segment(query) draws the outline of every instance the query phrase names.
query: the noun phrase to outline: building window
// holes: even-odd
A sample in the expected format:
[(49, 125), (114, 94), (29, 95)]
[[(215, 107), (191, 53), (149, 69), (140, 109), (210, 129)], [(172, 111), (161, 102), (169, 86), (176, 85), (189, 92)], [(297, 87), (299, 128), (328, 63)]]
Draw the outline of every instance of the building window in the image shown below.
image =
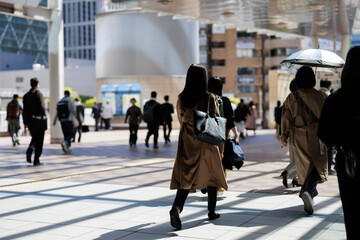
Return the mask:
[(256, 71), (256, 68), (247, 67), (243, 68), (245, 67), (239, 67), (237, 71), (237, 74), (240, 75), (255, 75)]
[(240, 38), (254, 38), (256, 37), (256, 33), (241, 32), (237, 32), (237, 37)]
[(78, 9), (78, 22), (81, 22), (81, 4), (82, 3), (78, 2), (78, 7), (77, 5)]
[(270, 53), (271, 55), (271, 57), (282, 56), (288, 56), (298, 51), (298, 48), (278, 48), (276, 49), (271, 49)]
[(256, 93), (256, 86), (252, 85), (240, 85), (242, 86), (238, 86), (237, 89), (239, 94), (243, 94)]
[(254, 79), (255, 81), (254, 77), (250, 76), (245, 76), (241, 77), (238, 77), (237, 82), (241, 84), (243, 84), (254, 83)]
[(225, 60), (223, 59), (212, 59), (212, 66), (225, 66)]
[(91, 49), (88, 49), (88, 52), (89, 60), (92, 60), (92, 53)]
[(211, 47), (214, 48), (225, 48), (225, 42), (223, 41), (217, 41), (215, 42), (211, 42)]
[(256, 56), (256, 50), (252, 49), (247, 49), (239, 48), (236, 50), (236, 54), (237, 58), (251, 58)]
[(16, 83), (23, 83), (24, 82), (24, 78), (22, 77), (16, 77)]

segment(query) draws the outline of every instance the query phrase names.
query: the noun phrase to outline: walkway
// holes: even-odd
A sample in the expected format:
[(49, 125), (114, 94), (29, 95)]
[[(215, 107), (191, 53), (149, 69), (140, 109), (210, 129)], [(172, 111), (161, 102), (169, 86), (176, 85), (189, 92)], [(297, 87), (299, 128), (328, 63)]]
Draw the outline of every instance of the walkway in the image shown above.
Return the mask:
[(328, 182), (319, 185), (319, 195), (316, 199), (315, 212), (311, 217), (304, 213), (301, 199), (297, 196), (299, 188), (284, 188), (279, 177), (282, 170), (288, 163), (287, 150), (281, 150), (272, 130), (262, 130), (257, 132), (257, 136), (250, 136), (241, 143), (246, 155), (246, 161), (240, 171), (228, 171), (229, 191), (218, 197), (218, 211), (221, 215), (220, 219), (211, 222), (207, 221), (207, 209), (206, 196), (199, 192), (190, 194), (182, 216), (183, 230), (175, 231), (170, 227), (168, 214), (175, 192), (169, 190), (169, 182), (176, 150), (177, 131), (173, 132), (172, 143), (167, 145), (160, 141), (160, 149), (146, 149), (143, 143), (146, 131), (140, 129), (138, 146), (135, 150), (128, 147), (128, 131), (91, 132), (84, 134), (82, 143), (74, 143), (72, 155), (63, 154), (59, 145), (50, 145), (47, 134), (41, 160), (46, 164), (40, 167), (31, 167), (26, 164), (24, 153), (30, 138), (24, 136), (21, 140), (22, 145), (13, 148), (9, 137), (0, 139), (0, 235), (0, 239), (174, 239), (336, 239), (345, 239), (345, 234), (341, 204), (339, 197), (336, 176), (330, 176)]

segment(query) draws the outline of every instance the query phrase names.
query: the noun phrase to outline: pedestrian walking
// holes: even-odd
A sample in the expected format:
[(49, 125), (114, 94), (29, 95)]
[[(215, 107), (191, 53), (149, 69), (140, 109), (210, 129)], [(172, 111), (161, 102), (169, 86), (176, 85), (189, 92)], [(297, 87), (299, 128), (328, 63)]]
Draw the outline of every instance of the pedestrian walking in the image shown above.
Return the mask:
[(28, 163), (32, 163), (32, 153), (35, 152), (34, 156), (33, 165), (36, 166), (43, 165), (40, 161), (40, 157), (42, 153), (45, 130), (47, 129), (47, 118), (46, 114), (45, 103), (43, 95), (39, 90), (39, 82), (37, 78), (32, 78), (30, 81), (31, 89), (24, 95), (23, 100), (23, 121), (25, 129), (29, 129), (32, 138), (28, 148), (26, 152), (26, 159)]
[[(234, 118), (234, 114), (230, 101), (227, 97), (223, 96), (222, 95), (222, 91), (223, 85), (220, 78), (215, 76), (212, 76), (208, 81), (208, 91), (216, 96), (218, 103), (220, 116), (225, 118), (227, 119), (226, 126), (226, 134), (227, 138), (230, 138), (230, 131), (233, 133), (234, 137), (236, 143), (239, 143), (239, 135)], [(218, 190), (218, 194), (216, 195), (222, 195), (225, 189), (224, 188), (219, 188)], [(223, 168), (224, 174), (226, 178), (227, 173), (227, 169)], [(206, 193), (206, 189), (202, 189), (202, 193)], [(223, 152), (221, 152), (221, 153), (223, 157)], [(222, 150), (224, 150), (223, 147)]]
[[(291, 131), (289, 134), (288, 140), (289, 154), (290, 162), (281, 174), (280, 177), (282, 177), (282, 182), (284, 186), (284, 187), (288, 188), (288, 178), (292, 179), (292, 187), (296, 187), (300, 186), (297, 179), (296, 172), (295, 157), (294, 150), (294, 143), (293, 145), (294, 140), (293, 139), (294, 137)], [(277, 113), (276, 120), (279, 126), (279, 142), (282, 133), (281, 132), (281, 123), (283, 107), (282, 105), (278, 110), (279, 112)], [(296, 86), (295, 79), (293, 79), (290, 84), (289, 89), (290, 87), (290, 92), (294, 93), (297, 89)]]
[(81, 141), (82, 131), (82, 127), (84, 120), (84, 112), (85, 114), (84, 106), (83, 106), (78, 98), (75, 98), (74, 101), (74, 103), (76, 107), (76, 117), (79, 123), (79, 125), (78, 127), (74, 129), (74, 135), (72, 141), (73, 142), (75, 142), (76, 136), (77, 131), (79, 135), (78, 139), (78, 143), (79, 142)]
[(188, 68), (185, 86), (183, 90), (179, 95), (176, 108), (179, 122), (181, 126), (178, 141), (178, 148), (171, 179), (170, 189), (178, 189), (170, 213), (170, 222), (173, 227), (177, 229), (181, 229), (181, 221), (179, 216), (183, 209), (185, 202), (190, 190), (207, 188), (208, 198), (208, 216), (209, 220), (213, 220), (221, 216), (215, 212), (217, 197), (217, 188), (228, 188), (222, 167), (221, 158), (221, 151), (218, 146), (194, 139), (193, 135), (194, 131), (193, 126), (193, 110), (196, 109), (206, 112), (208, 107), (211, 116), (220, 116), (216, 96), (207, 92), (207, 84), (206, 69), (201, 65), (193, 64)]
[[(320, 88), (319, 90), (323, 92), (327, 97), (330, 96), (331, 92), (330, 91), (332, 83), (327, 79), (322, 79), (320, 82)], [(328, 147), (327, 150), (328, 164), (328, 168), (329, 174), (335, 174), (336, 172), (335, 170), (331, 169), (332, 164), (333, 164), (334, 146), (326, 146)]]
[(20, 125), (20, 115), (22, 111), (23, 107), (20, 104), (18, 100), (18, 95), (14, 94), (12, 99), (7, 105), (7, 112), (6, 119), (8, 122), (8, 130), (10, 137), (11, 137), (13, 146), (20, 145), (21, 128)]
[(246, 119), (246, 124), (245, 122), (247, 133), (246, 131), (246, 135), (248, 135), (248, 130), (253, 130), (255, 136), (256, 134), (256, 126), (257, 112), (256, 107), (253, 102), (254, 101), (251, 101), (248, 106), (249, 113)]
[(148, 149), (149, 145), (149, 140), (151, 135), (154, 135), (154, 144), (153, 148), (156, 149), (158, 148), (158, 135), (159, 125), (160, 125), (162, 121), (161, 112), (161, 107), (159, 103), (156, 100), (157, 93), (154, 91), (152, 92), (151, 93), (151, 100), (147, 101), (144, 106), (143, 117), (144, 120), (147, 124), (147, 128), (148, 130), (147, 135), (145, 140), (145, 144)]
[(127, 123), (128, 118), (129, 120), (129, 128), (130, 134), (129, 143), (130, 147), (136, 147), (137, 137), (137, 132), (142, 119), (142, 116), (141, 109), (135, 105), (136, 103), (136, 99), (134, 98), (133, 97), (130, 101), (132, 106), (127, 110), (125, 119), (125, 123)]
[(235, 120), (238, 131), (240, 133), (240, 137), (243, 139), (245, 139), (245, 134), (244, 136), (245, 130), (245, 124), (247, 116), (249, 113), (248, 107), (247, 106), (244, 102), (244, 99), (240, 99), (240, 102), (235, 110)]
[(97, 103), (95, 102), (94, 101), (94, 106), (93, 106), (91, 115), (94, 119), (95, 123), (95, 131), (98, 131), (99, 129), (99, 124), (100, 116), (101, 112), (100, 114), (100, 109)]
[(281, 106), (281, 102), (279, 101), (277, 101), (277, 105), (274, 109), (274, 120), (275, 122), (276, 136), (278, 140), (280, 137), (279, 125), (277, 121), (278, 118), (279, 120), (279, 115), (281, 115), (282, 108)]
[(105, 129), (108, 130), (111, 128), (111, 119), (113, 119), (113, 109), (109, 102), (107, 101), (105, 106), (101, 115), (104, 120), (105, 125)]
[(296, 72), (295, 82), (297, 87), (297, 91), (289, 94), (284, 103), (284, 108), (282, 114), (282, 119), (281, 123), (282, 133), (281, 138), (282, 148), (287, 146), (290, 133), (293, 137), (294, 151), (294, 156), (298, 180), (299, 184), (302, 185), (299, 196), (304, 201), (304, 209), (308, 214), (312, 214), (314, 210), (314, 205), (313, 198), (318, 195), (317, 184), (326, 181), (328, 176), (327, 163), (326, 147), (320, 142), (316, 132), (321, 110), (325, 101), (326, 97), (323, 93), (313, 88), (316, 82), (313, 70), (307, 66), (303, 66)]
[(169, 141), (170, 143), (170, 134), (172, 130), (172, 122), (173, 120), (171, 114), (174, 113), (174, 109), (172, 104), (169, 103), (169, 96), (165, 95), (167, 96), (164, 97), (165, 103), (161, 104), (161, 111), (163, 124), (163, 128), (164, 134), (165, 143), (166, 145)]
[(360, 107), (358, 93), (360, 87), (360, 83), (359, 79), (360, 73), (359, 63), (360, 59), (360, 47), (357, 46), (350, 49), (347, 55), (341, 78), (341, 88), (329, 96), (326, 100), (323, 108), (321, 114), (318, 127), (318, 135), (323, 142), (328, 146), (335, 146), (337, 150), (336, 159), (336, 168), (340, 193), (344, 215), (346, 232), (348, 240), (360, 239), (360, 231), (358, 218), (360, 214), (360, 195), (359, 191), (360, 181), (360, 143), (359, 139), (360, 133)]
[(74, 127), (78, 127), (73, 125), (73, 118), (76, 118), (76, 107), (73, 101), (70, 97), (70, 92), (66, 90), (64, 92), (64, 97), (57, 103), (57, 107), (56, 112), (53, 123), (53, 126), (57, 125), (56, 124), (57, 119), (59, 119), (64, 137), (64, 142), (61, 143), (62, 148), (65, 153), (69, 153), (72, 151), (70, 150), (71, 144), (71, 140), (74, 135)]

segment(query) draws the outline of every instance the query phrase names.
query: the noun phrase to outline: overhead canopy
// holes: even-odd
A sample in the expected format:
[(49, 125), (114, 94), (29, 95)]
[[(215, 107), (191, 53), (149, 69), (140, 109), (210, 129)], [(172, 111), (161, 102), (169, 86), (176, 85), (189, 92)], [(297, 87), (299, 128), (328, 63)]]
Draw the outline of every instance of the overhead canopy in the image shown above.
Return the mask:
[[(169, 14), (174, 15), (174, 18), (187, 18), (195, 20), (199, 20), (204, 23), (209, 23), (222, 24), (227, 27), (236, 28), (250, 32), (257, 32), (270, 35), (287, 36), (310, 36), (312, 22), (318, 25), (317, 35), (320, 37), (334, 40), (334, 36), (340, 41), (341, 35), (338, 1), (344, 1), (351, 29), (356, 16), (357, 8), (359, 4), (358, 0), (139, 0), (137, 1), (130, 1), (133, 6), (135, 4), (145, 10), (158, 12), (160, 16)], [(360, 24), (354, 26), (354, 31), (359, 31)], [(129, 1), (111, 0), (114, 2), (127, 2)]]

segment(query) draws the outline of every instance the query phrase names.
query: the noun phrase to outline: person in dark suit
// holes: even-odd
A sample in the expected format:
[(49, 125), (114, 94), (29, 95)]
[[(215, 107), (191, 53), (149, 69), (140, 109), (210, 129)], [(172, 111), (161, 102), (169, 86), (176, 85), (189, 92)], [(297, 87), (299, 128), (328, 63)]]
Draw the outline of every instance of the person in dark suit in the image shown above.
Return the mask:
[(129, 141), (130, 147), (136, 147), (137, 137), (137, 132), (142, 119), (142, 115), (141, 110), (137, 105), (136, 107), (136, 99), (134, 98), (133, 97), (130, 101), (132, 106), (127, 110), (125, 119), (125, 123), (127, 123), (128, 118), (129, 120), (129, 124), (130, 136)]
[(25, 129), (29, 129), (32, 137), (31, 141), (28, 148), (26, 152), (26, 158), (27, 162), (32, 163), (31, 157), (34, 150), (35, 150), (35, 154), (33, 164), (35, 166), (41, 165), (40, 161), (40, 157), (42, 153), (45, 130), (47, 129), (47, 119), (43, 94), (38, 90), (39, 86), (39, 82), (37, 78), (32, 78), (30, 82), (31, 84), (31, 89), (24, 95), (23, 100), (23, 122), (25, 126)]
[(162, 121), (161, 112), (161, 107), (159, 103), (156, 100), (157, 93), (154, 91), (152, 92), (151, 93), (151, 100), (147, 101), (144, 106), (144, 111), (143, 118), (147, 125), (148, 132), (146, 137), (145, 142), (146, 147), (149, 147), (149, 139), (151, 135), (154, 135), (154, 149), (158, 149), (158, 135), (159, 125), (160, 125)]
[[(169, 96), (165, 95), (167, 96), (164, 97), (165, 103), (161, 104), (161, 110), (163, 123), (163, 127), (165, 143), (166, 145), (169, 141), (170, 143), (170, 135), (172, 128), (172, 119), (173, 121), (171, 114), (175, 112), (174, 111), (173, 105), (168, 102), (169, 100)], [(168, 132), (167, 134), (167, 130), (168, 128)]]
[(91, 114), (95, 121), (95, 131), (98, 131), (99, 127), (98, 124), (99, 126), (100, 113), (101, 115), (100, 109), (97, 103), (95, 102), (94, 101), (94, 105), (92, 109), (92, 113)]
[(74, 130), (74, 135), (72, 141), (73, 142), (75, 142), (76, 134), (77, 131), (79, 133), (78, 142), (82, 141), (81, 140), (82, 130), (82, 125), (84, 121), (84, 117), (85, 115), (84, 111), (84, 107), (79, 99), (80, 98), (75, 98), (74, 101), (76, 108), (76, 117), (79, 123), (79, 126), (75, 129)]

